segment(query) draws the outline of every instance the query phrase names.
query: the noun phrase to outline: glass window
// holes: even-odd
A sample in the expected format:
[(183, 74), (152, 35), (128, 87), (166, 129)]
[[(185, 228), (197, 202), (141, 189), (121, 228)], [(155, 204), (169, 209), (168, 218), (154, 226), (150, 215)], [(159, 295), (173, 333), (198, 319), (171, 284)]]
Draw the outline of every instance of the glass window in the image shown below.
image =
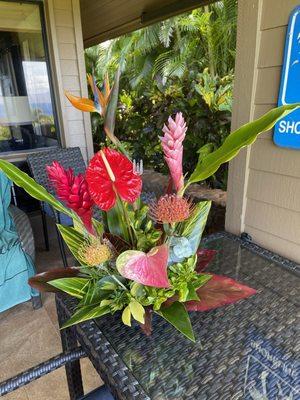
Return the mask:
[(54, 146), (58, 145), (58, 134), (55, 122), (54, 102), (51, 96), (50, 83), (47, 65), (47, 56), (45, 48), (43, 20), (41, 16), (41, 3), (0, 1), (0, 152), (22, 151), (32, 149)]

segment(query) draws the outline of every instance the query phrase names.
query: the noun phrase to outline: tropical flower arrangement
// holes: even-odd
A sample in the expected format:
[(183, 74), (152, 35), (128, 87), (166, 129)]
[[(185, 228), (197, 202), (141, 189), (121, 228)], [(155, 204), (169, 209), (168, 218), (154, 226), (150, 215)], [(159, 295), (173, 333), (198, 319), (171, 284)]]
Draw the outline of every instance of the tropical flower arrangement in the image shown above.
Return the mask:
[[(185, 194), (190, 184), (201, 181), (214, 174), (221, 164), (233, 158), (241, 148), (254, 142), (258, 134), (269, 129), (282, 117), (299, 105), (291, 105), (274, 109), (259, 119), (244, 126), (229, 135), (221, 147), (213, 152), (207, 151), (207, 147), (199, 150), (199, 161), (194, 171), (186, 178), (182, 169), (183, 144), (188, 128), (181, 112), (170, 118), (162, 130), (161, 145), (170, 173), (170, 184), (165, 194), (147, 204), (141, 200), (142, 186), (141, 171), (137, 168), (113, 133), (112, 124), (106, 124), (107, 144), (89, 162), (85, 175), (74, 175), (73, 169), (65, 169), (57, 161), (47, 167), (48, 176), (56, 193), (56, 198), (8, 161), (0, 160), (0, 168), (8, 177), (38, 200), (48, 202), (54, 209), (71, 217), (73, 221), (73, 227), (58, 224), (58, 229), (80, 266), (64, 269), (58, 269), (30, 278), (30, 284), (41, 290), (62, 291), (78, 299), (76, 311), (63, 327), (108, 314), (119, 313), (124, 324), (130, 326), (134, 319), (148, 335), (151, 331), (151, 314), (156, 313), (169, 322), (190, 340), (195, 341), (188, 311), (204, 311), (231, 303), (254, 294), (255, 290), (228, 278), (203, 271), (216, 251), (199, 249), (200, 242), (211, 205), (208, 200), (195, 204)], [(109, 109), (111, 90), (107, 82), (103, 93), (90, 76), (90, 83), (94, 93), (94, 101), (66, 94), (74, 106), (84, 111), (101, 113), (104, 117)], [(102, 218), (93, 217), (95, 209), (101, 209)]]

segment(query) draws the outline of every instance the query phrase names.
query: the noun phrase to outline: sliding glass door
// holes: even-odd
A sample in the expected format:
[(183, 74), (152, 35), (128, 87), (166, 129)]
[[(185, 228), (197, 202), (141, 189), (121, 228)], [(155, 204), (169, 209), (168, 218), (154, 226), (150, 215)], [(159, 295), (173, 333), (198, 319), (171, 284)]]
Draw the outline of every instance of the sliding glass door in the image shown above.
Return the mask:
[(58, 130), (56, 120), (55, 105), (53, 100), (45, 37), (45, 30), (41, 2), (0, 1), (0, 158), (2, 153), (24, 151), (58, 145)]

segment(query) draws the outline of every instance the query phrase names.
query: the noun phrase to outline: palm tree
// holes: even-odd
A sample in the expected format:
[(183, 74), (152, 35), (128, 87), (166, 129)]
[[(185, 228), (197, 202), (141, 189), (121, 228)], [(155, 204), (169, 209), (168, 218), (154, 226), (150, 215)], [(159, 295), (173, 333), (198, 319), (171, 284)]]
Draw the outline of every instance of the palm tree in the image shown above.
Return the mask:
[(158, 85), (167, 83), (168, 79), (176, 77), (181, 78), (189, 71), (194, 69), (200, 73), (207, 66), (212, 75), (224, 76), (234, 69), (237, 8), (237, 0), (224, 0), (215, 3), (153, 25), (93, 47), (86, 50), (87, 69), (95, 72), (97, 78), (101, 79), (105, 72), (113, 73), (120, 64), (122, 71), (128, 79), (132, 88), (136, 88), (141, 84), (146, 85), (148, 80), (152, 85), (154, 79)]

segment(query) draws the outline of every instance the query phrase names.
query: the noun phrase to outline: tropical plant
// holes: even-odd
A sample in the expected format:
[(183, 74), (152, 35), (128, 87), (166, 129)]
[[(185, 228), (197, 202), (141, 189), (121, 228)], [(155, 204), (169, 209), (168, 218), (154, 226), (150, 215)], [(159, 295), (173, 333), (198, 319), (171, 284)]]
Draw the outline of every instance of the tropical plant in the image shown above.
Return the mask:
[[(254, 294), (255, 290), (240, 284), (230, 278), (202, 272), (214, 252), (197, 251), (210, 209), (210, 202), (192, 203), (184, 194), (189, 185), (206, 179), (216, 172), (221, 165), (236, 156), (240, 149), (252, 143), (260, 133), (270, 129), (281, 118), (300, 106), (296, 104), (283, 106), (272, 110), (257, 120), (243, 126), (229, 135), (221, 146), (215, 150), (210, 146), (200, 148), (197, 166), (187, 180), (182, 166), (183, 144), (188, 128), (182, 114), (177, 112), (175, 119), (170, 117), (164, 126), (161, 141), (164, 158), (168, 166), (172, 186), (167, 194), (147, 205), (141, 199), (142, 181), (139, 172), (124, 152), (124, 147), (111, 131), (105, 130), (110, 147), (103, 147), (90, 161), (86, 174), (75, 176), (71, 169), (65, 170), (57, 161), (47, 167), (48, 175), (56, 191), (58, 200), (26, 174), (7, 161), (0, 159), (0, 168), (16, 185), (20, 186), (34, 198), (47, 202), (58, 211), (73, 218), (73, 227), (58, 224), (58, 228), (70, 250), (79, 263), (81, 267), (64, 269), (42, 274), (30, 280), (30, 284), (39, 289), (65, 292), (78, 300), (76, 311), (64, 325), (65, 327), (90, 319), (120, 312), (123, 323), (130, 326), (132, 319), (136, 320), (148, 334), (150, 329), (150, 316), (153, 311), (164, 318), (190, 340), (195, 341), (188, 310), (203, 311), (231, 303)], [(96, 103), (101, 96), (94, 85), (94, 101), (67, 96), (77, 108), (87, 112), (91, 108), (100, 115), (104, 111)], [(98, 207), (103, 213), (103, 222), (93, 219), (92, 207)], [(110, 116), (108, 103), (106, 110)]]
[[(225, 0), (164, 21), (85, 50), (87, 70), (94, 75), (97, 82), (102, 82), (106, 72), (112, 77), (118, 67), (122, 71), (119, 102), (116, 119), (116, 135), (127, 144), (127, 148), (135, 158), (143, 157), (144, 165), (162, 172), (166, 172), (158, 137), (162, 123), (167, 117), (181, 110), (187, 117), (190, 128), (185, 144), (190, 156), (184, 159), (185, 171), (192, 171), (197, 162), (196, 153), (199, 147), (210, 141), (216, 149), (230, 132), (230, 122), (236, 30), (237, 0)], [(93, 135), (96, 150), (106, 140), (103, 131), (103, 121), (98, 114), (92, 114)], [(226, 165), (208, 181), (215, 186), (224, 186)]]

